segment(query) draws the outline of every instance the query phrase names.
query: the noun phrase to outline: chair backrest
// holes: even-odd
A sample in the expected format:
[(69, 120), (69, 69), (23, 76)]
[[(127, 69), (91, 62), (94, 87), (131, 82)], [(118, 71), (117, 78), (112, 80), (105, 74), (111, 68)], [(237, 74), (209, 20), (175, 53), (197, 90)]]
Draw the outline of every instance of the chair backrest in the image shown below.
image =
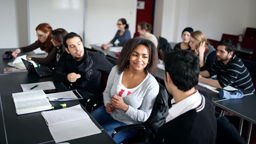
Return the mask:
[(256, 38), (244, 37), (243, 38), (243, 39), (241, 43), (242, 48), (243, 47), (250, 48), (256, 48)]
[(255, 38), (256, 38), (256, 28), (253, 28), (247, 27), (245, 32), (244, 37)]
[(237, 44), (239, 39), (239, 35), (235, 35), (227, 34), (223, 33), (222, 36), (221, 40), (224, 39), (228, 39), (232, 40), (232, 41), (236, 46)]
[(211, 44), (216, 50), (217, 48), (217, 46), (219, 41), (213, 39), (209, 39), (209, 37), (207, 40), (209, 44)]
[(168, 105), (168, 98), (169, 96), (167, 92), (165, 87), (163, 85), (159, 84), (159, 94), (158, 94), (154, 104), (154, 106), (150, 116), (146, 122), (143, 123), (154, 133), (156, 132), (156, 130), (166, 122), (166, 118), (168, 115), (169, 106)]

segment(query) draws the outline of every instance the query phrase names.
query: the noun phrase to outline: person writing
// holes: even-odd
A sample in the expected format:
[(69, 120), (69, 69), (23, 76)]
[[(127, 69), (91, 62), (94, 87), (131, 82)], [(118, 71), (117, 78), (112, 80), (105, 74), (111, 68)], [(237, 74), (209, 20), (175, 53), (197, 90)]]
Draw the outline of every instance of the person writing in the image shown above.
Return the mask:
[(153, 27), (149, 24), (145, 22), (140, 22), (137, 27), (137, 31), (139, 32), (140, 36), (141, 37), (145, 39), (147, 39), (153, 42), (156, 48), (158, 45), (158, 41), (155, 35), (154, 35), (150, 33), (152, 28)]
[(117, 24), (118, 30), (115, 35), (113, 39), (107, 44), (103, 44), (102, 47), (104, 49), (108, 49), (106, 48), (110, 45), (113, 45), (117, 39), (119, 41), (118, 46), (123, 46), (130, 38), (131, 40), (131, 35), (129, 29), (128, 30), (129, 26), (127, 23), (126, 19), (122, 18), (118, 20)]
[[(17, 49), (12, 53), (12, 56), (16, 58), (19, 53), (23, 53), (32, 51), (40, 47), (41, 51), (42, 50), (49, 54), (44, 58), (37, 58), (33, 57), (31, 58), (34, 62), (42, 64), (48, 64), (53, 65), (56, 61), (55, 56), (56, 58), (56, 54), (55, 51), (52, 51), (54, 46), (53, 45), (51, 41), (52, 37), (52, 27), (47, 23), (41, 23), (36, 27), (36, 31), (38, 39), (37, 41), (36, 41), (32, 44), (28, 46)], [(28, 57), (27, 59), (29, 59)]]
[(174, 50), (182, 49), (183, 50), (188, 50), (190, 51), (191, 49), (189, 45), (191, 33), (193, 32), (193, 28), (189, 27), (186, 27), (182, 32), (182, 38), (183, 42), (177, 43), (174, 48)]
[[(141, 38), (137, 37), (127, 41), (122, 50), (117, 60), (117, 65), (113, 67), (108, 78), (107, 85), (103, 95), (104, 101), (104, 105), (91, 112), (91, 115), (99, 122), (109, 135), (113, 133), (115, 128), (123, 125), (136, 124), (144, 122), (148, 119), (151, 113), (154, 103), (159, 91), (159, 86), (156, 80), (152, 74), (156, 71), (157, 58), (157, 54), (156, 49), (154, 45), (151, 41)], [(115, 135), (114, 139), (118, 144), (134, 136), (137, 133), (129, 131), (127, 131)]]
[(191, 33), (190, 43), (189, 44), (191, 48), (191, 52), (198, 56), (200, 61), (200, 71), (206, 70), (210, 69), (217, 59), (216, 55), (216, 51), (214, 47), (208, 43), (207, 44), (207, 39), (204, 33), (200, 31), (196, 31)]
[(58, 62), (59, 59), (61, 55), (65, 50), (65, 48), (63, 44), (63, 40), (64, 36), (68, 33), (67, 32), (66, 30), (62, 28), (59, 28), (52, 31), (52, 38), (51, 42), (53, 43), (54, 47), (53, 51), (55, 51), (56, 55), (56, 61)]

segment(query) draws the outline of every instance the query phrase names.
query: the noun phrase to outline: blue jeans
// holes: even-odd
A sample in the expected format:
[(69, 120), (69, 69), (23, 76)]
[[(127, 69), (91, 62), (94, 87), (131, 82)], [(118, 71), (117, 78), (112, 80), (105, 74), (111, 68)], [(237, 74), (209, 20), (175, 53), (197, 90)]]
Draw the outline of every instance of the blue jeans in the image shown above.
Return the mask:
[[(106, 108), (104, 105), (91, 112), (91, 114), (94, 118), (104, 129), (107, 133), (111, 136), (114, 131), (115, 131), (114, 129), (118, 127), (127, 125), (112, 118), (112, 116), (106, 112)], [(117, 133), (114, 138), (114, 140), (118, 143), (120, 143), (131, 138), (135, 136), (136, 133), (133, 131), (126, 131), (118, 133)]]

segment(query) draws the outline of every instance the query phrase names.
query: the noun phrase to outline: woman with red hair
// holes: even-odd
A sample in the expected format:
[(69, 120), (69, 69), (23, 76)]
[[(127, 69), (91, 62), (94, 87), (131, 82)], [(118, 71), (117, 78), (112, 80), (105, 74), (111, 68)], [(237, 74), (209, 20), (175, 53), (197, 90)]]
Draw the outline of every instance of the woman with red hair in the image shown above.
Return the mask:
[(53, 46), (54, 47), (51, 41), (52, 39), (52, 27), (47, 23), (41, 23), (35, 29), (37, 34), (38, 40), (36, 41), (32, 44), (28, 46), (22, 47), (15, 50), (12, 54), (12, 56), (16, 58), (18, 53), (20, 53), (29, 52), (34, 50), (40, 47), (40, 49), (48, 53), (47, 57), (43, 58), (38, 58), (32, 57), (31, 59), (37, 63), (46, 64), (55, 64), (56, 60), (56, 51), (53, 50)]

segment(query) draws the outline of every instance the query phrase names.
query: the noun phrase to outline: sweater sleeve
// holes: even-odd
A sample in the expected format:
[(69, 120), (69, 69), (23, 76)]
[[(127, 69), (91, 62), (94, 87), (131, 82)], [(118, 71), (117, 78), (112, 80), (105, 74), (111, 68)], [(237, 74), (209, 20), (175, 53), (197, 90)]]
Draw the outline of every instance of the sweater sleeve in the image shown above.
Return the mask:
[(66, 59), (67, 54), (65, 51), (61, 56), (54, 70), (53, 75), (53, 80), (57, 82), (65, 82), (69, 81), (67, 79), (67, 75), (69, 74), (65, 73), (65, 69)]
[(114, 37), (110, 42), (110, 43), (114, 44), (114, 43), (118, 37), (119, 31), (117, 31)]
[(200, 71), (206, 70), (210, 69), (215, 62), (217, 58), (216, 53), (216, 51), (212, 51), (207, 57), (207, 59), (203, 67), (200, 68)]
[(122, 39), (118, 45), (121, 46), (123, 46), (130, 38), (131, 40), (131, 35), (129, 30), (127, 28), (124, 34), (123, 33), (123, 38)]
[(111, 93), (111, 89), (113, 85), (115, 79), (115, 75), (117, 75), (117, 66), (114, 66), (111, 71), (108, 78), (107, 83), (103, 96), (104, 100), (104, 104), (105, 106), (109, 103), (111, 103), (111, 96), (112, 98)]
[(105, 57), (106, 56), (101, 55), (103, 54), (98, 54), (97, 52), (96, 58), (94, 58), (96, 62), (95, 63), (97, 64), (98, 70), (106, 73), (109, 74), (113, 66), (113, 64), (108, 61)]
[[(156, 98), (159, 92), (159, 86), (157, 82), (154, 78), (153, 76), (152, 76), (149, 82), (150, 83), (146, 89), (142, 89), (146, 91), (145, 95), (143, 96), (144, 98), (142, 103), (140, 107), (141, 108), (136, 109), (129, 105), (129, 107), (127, 111), (124, 113), (127, 115), (131, 118), (136, 121), (143, 122), (145, 122), (149, 117), (153, 108)], [(143, 88), (145, 88), (144, 86)]]
[(228, 67), (227, 71), (219, 76), (218, 77), (218, 81), (222, 88), (227, 86), (230, 85), (236, 81), (238, 77), (238, 72), (236, 71), (239, 71), (237, 66), (233, 65), (230, 65), (230, 67)]
[(37, 63), (46, 64), (47, 64), (53, 61), (56, 61), (57, 48), (55, 47), (49, 52), (51, 53), (48, 53), (47, 57), (43, 58), (36, 58), (32, 57), (31, 59)]
[(20, 48), (21, 52), (22, 53), (29, 52), (34, 50), (38, 48), (39, 47), (41, 46), (39, 45), (38, 41), (35, 41), (34, 43), (28, 46), (22, 47)]

